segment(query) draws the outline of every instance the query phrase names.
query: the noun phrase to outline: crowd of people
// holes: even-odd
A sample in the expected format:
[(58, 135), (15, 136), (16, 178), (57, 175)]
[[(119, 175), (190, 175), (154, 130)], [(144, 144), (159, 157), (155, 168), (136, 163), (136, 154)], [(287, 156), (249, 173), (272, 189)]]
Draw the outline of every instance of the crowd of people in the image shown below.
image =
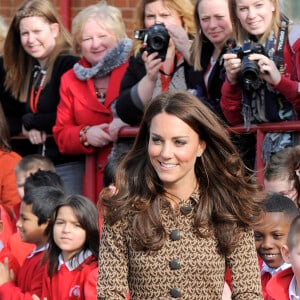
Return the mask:
[[(257, 123), (297, 120), (300, 109), (300, 28), (283, 13), (278, 0), (139, 0), (136, 13), (135, 30), (129, 37), (120, 9), (102, 0), (83, 8), (73, 18), (70, 33), (64, 26), (54, 4), (49, 0), (24, 0), (16, 11), (8, 26), (0, 19), (0, 201), (0, 299), (62, 300), (73, 299), (101, 300), (108, 299), (208, 299), (279, 300), (300, 299), (300, 265), (298, 261), (300, 228), (300, 148), (298, 132), (268, 132), (263, 142), (263, 157), (266, 164), (263, 184), (257, 183), (255, 169), (255, 136), (250, 132), (238, 134), (228, 131), (229, 126), (243, 123), (246, 129)], [(90, 184), (85, 162), (88, 155), (95, 157), (93, 171), (96, 175), (97, 200), (85, 197)], [(139, 127), (136, 137), (119, 137), (119, 131), (126, 126)]]

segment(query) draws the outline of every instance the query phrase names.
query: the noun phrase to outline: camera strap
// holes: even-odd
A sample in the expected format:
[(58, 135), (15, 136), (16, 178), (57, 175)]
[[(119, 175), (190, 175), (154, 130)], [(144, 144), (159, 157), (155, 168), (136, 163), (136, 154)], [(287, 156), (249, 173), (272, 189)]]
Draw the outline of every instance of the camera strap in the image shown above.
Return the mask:
[(182, 65), (183, 64), (181, 64), (177, 66), (178, 61), (182, 58), (182, 56), (180, 52), (176, 51), (174, 58), (173, 64), (171, 67), (170, 72), (169, 74), (164, 71), (164, 66), (162, 63), (160, 70), (159, 69), (160, 75), (160, 77), (162, 85), (162, 91), (168, 91), (170, 83), (175, 73)]
[(284, 46), (286, 42), (288, 35), (288, 31), (289, 19), (284, 15), (282, 15), (281, 18), (281, 23), (277, 38), (276, 44), (276, 48), (274, 56), (274, 61), (281, 74), (285, 73), (284, 72)]

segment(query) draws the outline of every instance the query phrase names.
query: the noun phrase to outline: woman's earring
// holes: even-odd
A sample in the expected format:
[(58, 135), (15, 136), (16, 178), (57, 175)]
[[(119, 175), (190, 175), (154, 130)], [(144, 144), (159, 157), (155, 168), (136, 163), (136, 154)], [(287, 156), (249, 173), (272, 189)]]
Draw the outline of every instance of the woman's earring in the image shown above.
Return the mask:
[(201, 157), (201, 153), (199, 153), (198, 155), (197, 153), (197, 158), (200, 157)]

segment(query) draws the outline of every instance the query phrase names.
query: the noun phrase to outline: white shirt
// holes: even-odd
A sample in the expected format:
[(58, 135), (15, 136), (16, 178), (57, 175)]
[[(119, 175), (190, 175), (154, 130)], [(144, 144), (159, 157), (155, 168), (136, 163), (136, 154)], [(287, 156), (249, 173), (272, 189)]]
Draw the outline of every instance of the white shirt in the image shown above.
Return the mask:
[(290, 265), (292, 264), (289, 264), (285, 262), (277, 268), (272, 268), (268, 266), (265, 262), (263, 262), (262, 271), (261, 269), (261, 274), (267, 273), (268, 272), (273, 276), (280, 271), (284, 270), (292, 266)]
[(297, 284), (295, 276), (294, 275), (290, 283), (289, 288), (289, 299), (292, 300), (300, 300), (300, 296), (296, 294), (296, 284)]

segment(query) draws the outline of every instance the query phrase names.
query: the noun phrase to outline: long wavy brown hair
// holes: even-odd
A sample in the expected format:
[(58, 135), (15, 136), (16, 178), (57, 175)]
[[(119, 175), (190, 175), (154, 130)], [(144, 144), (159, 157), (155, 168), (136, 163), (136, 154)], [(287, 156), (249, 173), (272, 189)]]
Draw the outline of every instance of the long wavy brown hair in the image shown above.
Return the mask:
[(134, 243), (133, 247), (140, 250), (156, 250), (162, 248), (167, 236), (161, 220), (160, 204), (161, 198), (167, 197), (165, 188), (150, 162), (148, 153), (149, 131), (152, 120), (158, 114), (164, 112), (177, 117), (187, 124), (198, 134), (200, 139), (206, 141), (206, 148), (201, 157), (195, 162), (195, 172), (198, 182), (200, 198), (194, 212), (194, 229), (201, 238), (206, 236), (208, 227), (213, 228), (219, 244), (220, 253), (230, 254), (237, 245), (241, 228), (248, 229), (258, 220), (260, 209), (260, 204), (264, 197), (261, 192), (261, 188), (254, 184), (251, 178), (246, 177), (245, 167), (230, 139), (227, 130), (215, 115), (197, 98), (187, 92), (180, 91), (173, 93), (164, 93), (157, 96), (149, 103), (140, 126), (134, 145), (117, 169), (115, 187), (117, 191), (113, 194), (105, 188), (100, 196), (104, 216), (109, 225), (121, 221), (129, 226)]

